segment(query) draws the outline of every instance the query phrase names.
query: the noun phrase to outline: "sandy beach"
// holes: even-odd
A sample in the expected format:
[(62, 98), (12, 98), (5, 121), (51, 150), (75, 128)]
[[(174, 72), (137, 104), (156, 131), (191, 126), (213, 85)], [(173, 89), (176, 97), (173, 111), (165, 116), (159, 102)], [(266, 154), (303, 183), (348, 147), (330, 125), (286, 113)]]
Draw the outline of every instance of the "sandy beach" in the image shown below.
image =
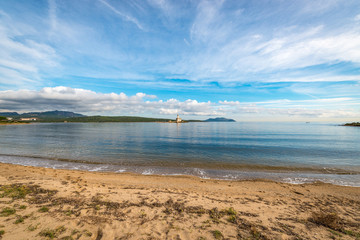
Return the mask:
[(224, 181), (203, 179), (187, 176), (149, 176), (126, 173), (111, 173), (59, 170), (4, 164), (0, 164), (0, 239), (161, 239), (360, 239), (360, 188), (339, 186), (321, 183), (294, 185), (263, 180), (239, 181)]

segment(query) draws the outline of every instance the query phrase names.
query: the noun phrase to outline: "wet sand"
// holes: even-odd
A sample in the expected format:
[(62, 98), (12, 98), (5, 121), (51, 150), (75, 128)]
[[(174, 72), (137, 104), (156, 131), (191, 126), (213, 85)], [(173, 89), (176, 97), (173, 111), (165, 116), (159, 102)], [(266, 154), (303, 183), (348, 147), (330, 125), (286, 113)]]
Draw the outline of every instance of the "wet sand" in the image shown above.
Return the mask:
[(139, 239), (360, 239), (360, 188), (319, 183), (295, 185), (264, 180), (232, 181), (207, 180), (189, 176), (149, 176), (126, 173), (108, 173), (67, 170), (60, 170), (4, 164), (0, 163), (0, 239)]

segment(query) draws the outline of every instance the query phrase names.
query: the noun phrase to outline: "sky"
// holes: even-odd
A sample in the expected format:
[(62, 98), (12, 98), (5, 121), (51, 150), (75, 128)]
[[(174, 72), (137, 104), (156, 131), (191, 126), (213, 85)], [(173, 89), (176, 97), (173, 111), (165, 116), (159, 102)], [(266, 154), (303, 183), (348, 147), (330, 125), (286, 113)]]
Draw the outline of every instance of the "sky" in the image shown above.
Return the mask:
[(339, 122), (360, 121), (360, 0), (354, 0), (187, 0), (38, 0), (0, 0), (0, 112), (16, 111), (20, 112), (62, 110), (91, 115), (131, 115), (135, 116), (175, 118), (178, 113), (183, 119), (205, 119), (211, 117), (225, 117), (243, 121), (334, 121)]

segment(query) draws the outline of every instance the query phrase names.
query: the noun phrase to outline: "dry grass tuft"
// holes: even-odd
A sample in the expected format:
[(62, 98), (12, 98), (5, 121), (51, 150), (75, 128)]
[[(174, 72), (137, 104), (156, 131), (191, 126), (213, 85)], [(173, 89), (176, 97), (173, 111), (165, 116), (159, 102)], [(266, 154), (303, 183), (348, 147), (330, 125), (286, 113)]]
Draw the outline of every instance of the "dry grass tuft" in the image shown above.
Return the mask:
[(313, 212), (311, 216), (308, 220), (313, 223), (327, 227), (334, 230), (340, 231), (342, 230), (342, 226), (341, 222), (342, 222), (340, 218), (337, 213), (333, 212), (326, 212), (322, 210), (318, 212)]

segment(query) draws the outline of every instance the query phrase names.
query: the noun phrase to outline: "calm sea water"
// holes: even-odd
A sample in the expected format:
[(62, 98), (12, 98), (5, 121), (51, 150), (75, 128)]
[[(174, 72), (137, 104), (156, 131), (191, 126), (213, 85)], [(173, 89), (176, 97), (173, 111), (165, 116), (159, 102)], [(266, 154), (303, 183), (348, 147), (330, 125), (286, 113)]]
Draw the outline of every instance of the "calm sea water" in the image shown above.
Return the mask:
[(80, 169), (92, 171), (136, 172), (144, 174), (182, 174), (193, 175), (205, 178), (236, 179), (263, 178), (295, 183), (310, 182), (318, 180), (343, 185), (360, 186), (360, 128), (339, 126), (338, 124), (324, 123), (239, 123), (189, 123), (181, 124), (159, 123), (49, 123), (22, 125), (0, 125), (0, 162), (37, 166), (72, 169)]

